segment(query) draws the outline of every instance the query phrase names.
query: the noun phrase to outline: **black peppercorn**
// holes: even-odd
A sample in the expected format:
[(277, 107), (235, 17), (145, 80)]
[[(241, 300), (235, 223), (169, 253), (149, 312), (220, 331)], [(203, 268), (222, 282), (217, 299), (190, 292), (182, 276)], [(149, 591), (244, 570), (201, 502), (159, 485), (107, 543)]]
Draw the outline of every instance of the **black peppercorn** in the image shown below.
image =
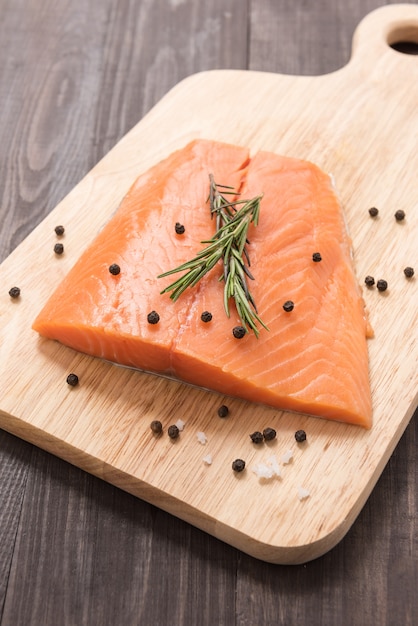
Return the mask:
[(228, 407), (225, 405), (221, 405), (218, 409), (218, 416), (222, 418), (226, 417), (228, 415), (229, 411)]
[(79, 379), (77, 375), (73, 373), (70, 373), (67, 377), (66, 381), (69, 386), (74, 387), (78, 385)]
[(414, 275), (414, 269), (411, 267), (405, 267), (404, 272), (405, 276), (408, 278), (412, 278)]
[(378, 210), (376, 207), (372, 207), (369, 209), (369, 213), (371, 217), (375, 217), (377, 216), (379, 211)]
[(163, 429), (161, 421), (157, 420), (153, 420), (150, 425), (150, 427), (153, 433), (159, 435), (157, 434), (161, 434)]
[(57, 225), (55, 228), (55, 232), (58, 236), (62, 236), (63, 235), (65, 231), (64, 226), (60, 225)]
[(405, 216), (405, 212), (402, 210), (397, 210), (394, 216), (397, 221), (401, 221), (404, 220)]
[(387, 290), (388, 286), (387, 280), (379, 279), (376, 284), (377, 288), (380, 292), (383, 292)]
[(185, 229), (184, 225), (183, 225), (178, 222), (176, 222), (175, 226), (175, 230), (176, 234), (184, 234), (185, 230)]
[(321, 254), (318, 252), (314, 252), (312, 256), (312, 260), (315, 262), (320, 262), (322, 259)]
[(264, 434), (259, 431), (256, 431), (249, 435), (252, 441), (252, 442), (257, 444), (263, 442), (264, 438), (263, 435)]
[(11, 298), (14, 299), (18, 298), (20, 295), (21, 291), (19, 287), (14, 286), (14, 287), (11, 288), (8, 293)]
[(299, 430), (295, 432), (295, 438), (298, 443), (306, 441), (306, 432), (303, 430)]
[(212, 314), (208, 311), (204, 311), (201, 315), (201, 320), (206, 323), (210, 322), (212, 319)]
[(263, 436), (265, 441), (270, 441), (275, 439), (276, 437), (276, 430), (275, 430), (272, 428), (267, 428), (263, 430)]
[(115, 276), (119, 274), (121, 270), (119, 265), (115, 263), (114, 263), (109, 266), (109, 272), (113, 275)]
[(179, 433), (180, 433), (179, 429), (175, 424), (168, 427), (168, 435), (171, 439), (175, 439), (179, 437)]
[(293, 301), (289, 300), (283, 304), (283, 308), (286, 312), (290, 312), (294, 309), (294, 305)]
[(242, 472), (245, 468), (245, 461), (241, 459), (237, 459), (233, 461), (232, 465), (232, 469), (236, 472)]
[(59, 255), (63, 254), (64, 250), (64, 247), (62, 243), (56, 243), (54, 246), (54, 250), (55, 254)]
[(237, 326), (233, 328), (232, 332), (234, 337), (238, 339), (239, 339), (243, 338), (246, 333), (246, 331), (244, 327), (240, 326)]
[(158, 323), (160, 319), (160, 318), (159, 314), (155, 311), (151, 311), (147, 316), (147, 319), (148, 323), (153, 325)]
[(365, 277), (365, 283), (368, 287), (372, 287), (375, 283), (375, 278), (369, 275)]

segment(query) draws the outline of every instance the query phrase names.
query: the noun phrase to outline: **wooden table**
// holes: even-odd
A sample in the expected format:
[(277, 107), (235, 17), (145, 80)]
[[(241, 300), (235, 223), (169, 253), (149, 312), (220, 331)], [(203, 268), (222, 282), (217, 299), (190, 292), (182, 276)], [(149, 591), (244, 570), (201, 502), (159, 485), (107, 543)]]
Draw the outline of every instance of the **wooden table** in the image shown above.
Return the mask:
[[(208, 625), (346, 625), (361, 626), (414, 624), (418, 618), (417, 481), (416, 456), (418, 421), (416, 413), (367, 503), (346, 537), (326, 556), (299, 566), (279, 566), (260, 562), (161, 511), (0, 430), (0, 626)], [(186, 76), (205, 69), (224, 68), (260, 70), (298, 74), (322, 74), (339, 68), (349, 60), (353, 30), (364, 14), (386, 3), (375, 0), (324, 0), (308, 3), (298, 0), (213, 0), (206, 2), (195, 0), (72, 0), (0, 0), (0, 47), (2, 63), (0, 73), (0, 259), (4, 259), (112, 146), (173, 86)]]

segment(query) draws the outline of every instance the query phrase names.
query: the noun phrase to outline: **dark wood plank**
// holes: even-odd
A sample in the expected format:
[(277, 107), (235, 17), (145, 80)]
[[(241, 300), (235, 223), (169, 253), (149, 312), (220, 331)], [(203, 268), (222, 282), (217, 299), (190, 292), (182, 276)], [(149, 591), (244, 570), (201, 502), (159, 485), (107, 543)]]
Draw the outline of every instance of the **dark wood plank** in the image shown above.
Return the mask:
[(173, 0), (169, 3), (164, 0), (149, 0), (138, 3), (134, 0), (110, 4), (107, 27), (102, 45), (102, 58), (103, 64), (96, 108), (94, 115), (96, 122), (94, 129), (95, 161), (99, 160), (114, 144), (156, 104), (167, 91), (187, 76), (196, 72), (225, 67), (245, 70), (247, 61), (247, 50), (246, 31), (248, 18), (245, 4), (236, 0), (213, 0), (209, 3), (200, 3), (189, 0)]
[(16, 438), (0, 430), (0, 491), (1, 497), (0, 518), (0, 616), (1, 614), (9, 578), (10, 569), (20, 522), (21, 511), (31, 459), (32, 446), (20, 441)]
[(238, 0), (218, 1), (199, 5), (190, 0), (166, 2), (126, 0), (116, 3), (110, 1), (70, 2), (46, 0), (28, 5), (2, 0), (0, 4), (2, 58), (6, 59), (0, 78), (0, 92), (2, 96), (2, 145), (0, 160), (3, 181), (0, 220), (2, 227), (0, 258), (4, 258), (117, 141), (174, 85), (188, 75), (198, 71), (222, 67), (245, 68), (247, 56), (246, 38), (241, 35), (246, 32), (247, 14)]
[[(417, 493), (416, 451), (418, 419), (415, 415), (364, 509), (345, 539), (327, 555), (307, 565), (284, 567), (259, 562), (171, 516), (5, 433), (0, 431), (0, 622), (2, 626), (181, 624), (277, 624), (412, 625), (418, 612)], [(282, 0), (226, 1), (160, 0), (72, 0), (0, 0), (0, 50), (3, 61), (0, 72), (0, 259), (5, 257), (82, 177), (176, 82), (197, 71), (221, 67), (303, 74), (319, 74), (335, 70), (349, 60), (353, 28), (367, 12), (386, 3), (375, 0)]]
[(56, 3), (52, 0), (27, 5), (5, 0), (0, 4), (2, 58), (6, 60), (2, 67), (0, 82), (2, 128), (1, 170), (2, 174), (2, 197), (0, 216), (2, 225), (1, 258), (11, 251), (80, 179), (92, 166), (86, 139), (91, 134), (95, 119), (95, 103), (99, 97), (101, 29), (90, 26), (92, 19), (99, 24), (105, 21), (105, 3), (96, 3), (96, 11), (88, 15), (87, 3)]
[[(216, 542), (215, 550), (209, 536), (137, 499), (35, 448), (21, 514), (22, 521), (16, 542), (15, 553), (10, 573), (9, 588), (16, 591), (7, 595), (3, 617), (5, 624), (125, 624), (148, 623), (151, 616), (158, 623), (166, 623), (167, 616), (172, 616), (173, 623), (199, 623), (199, 612), (205, 619), (205, 623), (229, 624), (235, 610), (231, 600), (235, 586), (235, 568), (226, 567), (222, 576), (222, 565), (230, 566), (234, 561), (233, 549)], [(217, 594), (219, 598), (215, 604), (213, 599)], [(188, 603), (183, 602), (187, 593)]]

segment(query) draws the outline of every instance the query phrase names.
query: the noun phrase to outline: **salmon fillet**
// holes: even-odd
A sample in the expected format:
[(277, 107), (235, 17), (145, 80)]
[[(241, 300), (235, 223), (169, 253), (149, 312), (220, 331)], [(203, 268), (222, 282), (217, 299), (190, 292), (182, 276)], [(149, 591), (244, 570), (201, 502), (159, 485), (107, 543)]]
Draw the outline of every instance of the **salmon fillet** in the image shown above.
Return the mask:
[[(84, 353), (143, 370), (166, 374), (202, 387), (279, 408), (371, 428), (372, 408), (368, 369), (367, 323), (362, 296), (356, 278), (342, 210), (329, 176), (312, 163), (263, 151), (251, 157), (245, 148), (207, 140), (196, 140), (173, 154), (138, 178), (123, 200), (115, 215), (97, 236), (41, 310), (33, 324), (34, 331)], [(193, 258), (217, 229), (208, 209), (209, 172), (219, 182), (240, 191), (240, 197), (251, 198), (262, 193), (259, 225), (250, 227), (251, 289), (259, 314), (269, 330), (261, 329), (258, 339), (252, 332), (237, 340), (230, 331), (241, 322), (233, 305), (228, 319), (223, 305), (223, 284), (218, 280), (222, 267), (217, 265), (196, 286), (186, 290), (177, 301), (160, 292), (172, 282), (173, 277), (156, 278), (161, 274)], [(148, 323), (147, 314), (156, 310), (161, 318), (157, 324)], [(202, 311), (211, 311), (212, 321), (205, 323), (200, 319)], [(108, 270), (112, 263), (120, 265), (120, 273), (114, 277)], [(286, 313), (282, 304), (291, 299), (295, 309)], [(185, 225), (184, 235), (175, 233), (175, 222)], [(312, 254), (319, 251), (322, 260), (314, 263)]]

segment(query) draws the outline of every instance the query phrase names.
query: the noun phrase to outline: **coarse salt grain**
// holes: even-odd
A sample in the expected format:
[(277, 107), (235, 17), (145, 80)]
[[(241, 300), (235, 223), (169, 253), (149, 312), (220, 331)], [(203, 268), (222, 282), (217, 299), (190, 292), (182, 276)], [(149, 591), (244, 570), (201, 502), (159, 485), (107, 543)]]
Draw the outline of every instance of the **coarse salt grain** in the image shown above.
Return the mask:
[(281, 458), (281, 462), (285, 465), (290, 463), (292, 461), (293, 457), (293, 451), (291, 450), (289, 450), (283, 454)]
[(268, 460), (268, 462), (272, 468), (273, 471), (276, 476), (281, 477), (281, 469), (277, 460), (275, 456), (273, 454)]
[(260, 478), (264, 478), (268, 479), (273, 477), (274, 473), (274, 471), (272, 467), (266, 464), (262, 463), (258, 463), (252, 468), (254, 473)]
[(310, 496), (310, 492), (306, 489), (300, 486), (298, 488), (298, 494), (299, 500), (303, 500), (309, 497)]
[(179, 430), (179, 431), (183, 431), (185, 423), (182, 419), (178, 419), (176, 423), (175, 424)]
[(281, 477), (281, 470), (279, 465), (275, 456), (271, 456), (266, 463), (260, 463), (256, 464), (253, 468), (253, 472), (260, 478), (270, 479), (275, 476)]
[(197, 434), (197, 438), (199, 442), (203, 445), (205, 445), (207, 441), (207, 438), (204, 432), (200, 431), (198, 431)]
[(212, 455), (208, 454), (204, 457), (203, 458), (203, 462), (208, 465), (211, 465), (213, 461)]

